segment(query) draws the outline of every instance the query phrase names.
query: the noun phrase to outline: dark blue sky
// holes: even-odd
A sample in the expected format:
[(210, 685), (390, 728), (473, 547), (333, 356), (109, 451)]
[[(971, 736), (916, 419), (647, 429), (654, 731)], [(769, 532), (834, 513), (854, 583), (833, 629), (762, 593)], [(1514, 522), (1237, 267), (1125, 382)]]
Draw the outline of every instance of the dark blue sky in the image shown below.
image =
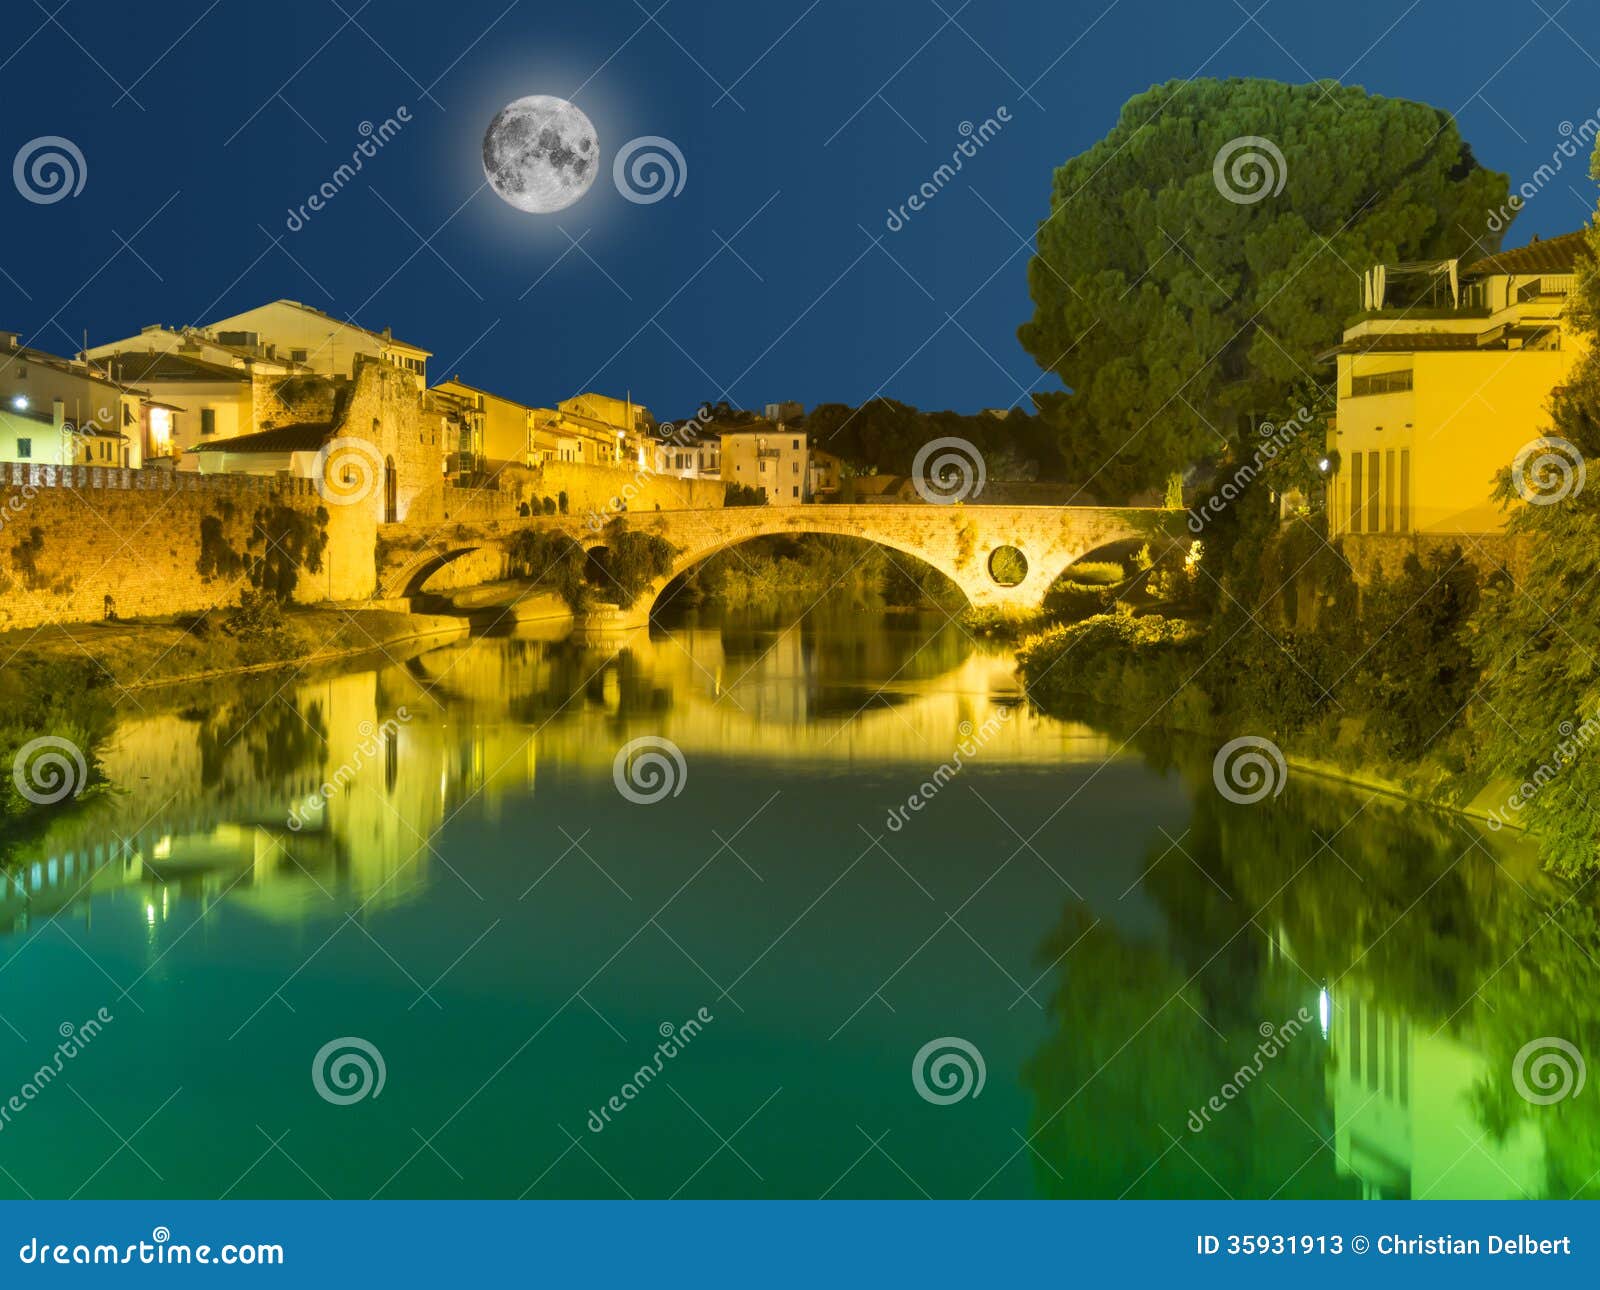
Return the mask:
[[(98, 343), (152, 322), (198, 322), (285, 295), (433, 348), (433, 378), (451, 374), (542, 404), (586, 388), (632, 393), (665, 419), (725, 390), (734, 403), (860, 401), (881, 393), (932, 409), (1013, 405), (1040, 381), (1014, 330), (1028, 315), (1025, 241), (1046, 211), (1051, 169), (1106, 133), (1127, 97), (1170, 77), (1249, 75), (1300, 81), (1326, 76), (1453, 109), (1480, 159), (1521, 183), (1600, 103), (1600, 7), (1585, 0), (1349, 0), (1336, 6), (1257, 0), (863, 0), (592, 0), (566, 6), (532, 0), (306, 0), (261, 6), (230, 0), (140, 4), (14, 0), (0, 42), (0, 149), (7, 158), (38, 135), (65, 136), (83, 152), (88, 178), (80, 195), (40, 206), (4, 187), (0, 323), (59, 353), (85, 330)], [(606, 165), (586, 199), (554, 217), (518, 214), (481, 183), (483, 128), (503, 103), (532, 92), (574, 97), (599, 128)], [(611, 182), (612, 151), (641, 134), (671, 138), (688, 162), (683, 193), (649, 206), (625, 202)], [(884, 218), (952, 154), (963, 122), (981, 123), (1004, 104), (1012, 120), (903, 232), (887, 234)], [(285, 218), (354, 151), (362, 121), (379, 123), (404, 104), (413, 119), (320, 214), (292, 233)], [(1575, 162), (1524, 211), (1507, 244), (1577, 227), (1593, 203), (1585, 168)]]

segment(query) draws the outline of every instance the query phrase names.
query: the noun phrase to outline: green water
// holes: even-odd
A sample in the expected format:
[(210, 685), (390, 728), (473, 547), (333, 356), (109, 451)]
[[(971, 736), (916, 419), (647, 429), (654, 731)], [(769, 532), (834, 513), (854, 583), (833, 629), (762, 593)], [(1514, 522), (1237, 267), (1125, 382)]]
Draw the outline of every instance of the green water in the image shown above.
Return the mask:
[[(979, 646), (942, 618), (818, 614), (688, 618), (618, 644), (530, 638), (473, 639), (319, 673), (139, 696), (103, 761), (116, 790), (13, 849), (0, 932), (0, 1101), (28, 1087), (0, 1118), (0, 1195), (244, 1197), (1518, 1196), (1593, 1191), (1600, 1158), (1596, 1090), (1540, 1106), (1518, 1096), (1512, 1070), (1525, 1043), (1552, 1035), (1597, 1052), (1594, 905), (1542, 881), (1504, 837), (1300, 776), (1255, 807), (1225, 803), (1211, 786), (1210, 753), (1059, 722), (1028, 710), (1004, 652)], [(643, 736), (668, 738), (683, 756), (678, 791), (650, 805), (626, 801), (613, 778), (617, 750)], [(382, 1054), (382, 1092), (343, 1105), (323, 1099), (312, 1076), (318, 1050), (348, 1036)], [(956, 1038), (982, 1056), (982, 1091), (943, 1103), (920, 1095), (912, 1062), (929, 1042)], [(57, 1057), (61, 1031), (105, 1009), (74, 1056)], [(664, 1026), (690, 1036), (665, 1056)]]

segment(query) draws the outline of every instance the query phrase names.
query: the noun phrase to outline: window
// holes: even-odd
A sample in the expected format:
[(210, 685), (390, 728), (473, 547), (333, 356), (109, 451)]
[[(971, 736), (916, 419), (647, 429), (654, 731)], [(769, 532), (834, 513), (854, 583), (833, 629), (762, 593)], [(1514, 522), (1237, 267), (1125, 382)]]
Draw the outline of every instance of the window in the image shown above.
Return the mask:
[(18, 458), (23, 460), (30, 459), (32, 455), (32, 451), (31, 438), (18, 438), (16, 441), (16, 453)]
[(1410, 531), (1410, 454), (1408, 449), (1401, 449), (1399, 465), (1399, 531), (1404, 532)]
[(1384, 532), (1395, 532), (1397, 496), (1395, 464), (1395, 451), (1391, 449), (1385, 452), (1384, 467), (1385, 502), (1384, 521)]
[(1367, 531), (1371, 533), (1378, 533), (1380, 525), (1380, 454), (1376, 451), (1372, 451), (1367, 454), (1367, 497), (1366, 501)]
[(792, 469), (792, 474), (799, 474), (800, 470), (800, 463), (797, 461), (791, 463)]
[(797, 451), (800, 449), (800, 439), (794, 439), (792, 445), (793, 449)]
[(798, 499), (800, 491), (798, 486), (794, 486), (792, 489), (792, 496)]
[(303, 349), (295, 349), (291, 350), (291, 360), (298, 363), (305, 363), (308, 358), (308, 350)]
[(1352, 533), (1360, 533), (1363, 526), (1362, 508), (1364, 496), (1363, 477), (1364, 455), (1358, 452), (1351, 454), (1351, 476), (1349, 500), (1350, 505), (1348, 530)]
[(211, 408), (203, 408), (200, 413), (201, 421), (201, 432), (202, 436), (215, 434), (215, 411)]
[(1407, 391), (1413, 390), (1413, 373), (1410, 369), (1402, 371), (1352, 377), (1351, 397), (1357, 397)]

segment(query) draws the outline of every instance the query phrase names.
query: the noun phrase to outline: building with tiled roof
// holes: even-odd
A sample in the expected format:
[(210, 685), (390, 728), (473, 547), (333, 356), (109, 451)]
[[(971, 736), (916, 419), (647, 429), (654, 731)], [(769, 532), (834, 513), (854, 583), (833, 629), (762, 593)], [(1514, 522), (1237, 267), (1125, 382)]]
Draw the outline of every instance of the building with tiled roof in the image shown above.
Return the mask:
[(1568, 377), (1584, 343), (1564, 322), (1565, 308), (1587, 249), (1585, 232), (1579, 231), (1474, 259), (1371, 266), (1362, 276), (1362, 313), (1345, 329), (1341, 343), (1323, 355), (1337, 367), (1337, 411), (1328, 434), (1327, 502), (1332, 536), (1410, 533), (1492, 533), (1504, 528), (1505, 514), (1493, 496), (1494, 481), (1522, 449), (1547, 431), (1549, 395)]

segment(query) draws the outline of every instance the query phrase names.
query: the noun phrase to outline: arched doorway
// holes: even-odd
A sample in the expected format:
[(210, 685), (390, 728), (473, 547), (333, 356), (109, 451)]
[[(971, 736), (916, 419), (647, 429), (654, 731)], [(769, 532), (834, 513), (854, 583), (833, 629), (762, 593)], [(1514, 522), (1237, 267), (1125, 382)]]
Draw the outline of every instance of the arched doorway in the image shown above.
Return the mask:
[(397, 480), (394, 460), (392, 455), (385, 458), (384, 477), (384, 508), (383, 519), (385, 523), (397, 523)]

